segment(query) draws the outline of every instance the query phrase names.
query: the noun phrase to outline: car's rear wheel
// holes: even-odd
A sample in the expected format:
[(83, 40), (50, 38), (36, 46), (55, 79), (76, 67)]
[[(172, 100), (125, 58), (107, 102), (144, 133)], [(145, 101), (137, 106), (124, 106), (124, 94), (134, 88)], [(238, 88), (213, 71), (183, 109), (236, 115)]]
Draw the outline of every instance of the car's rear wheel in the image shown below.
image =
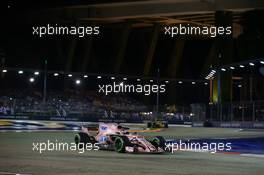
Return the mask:
[(119, 153), (125, 153), (126, 151), (126, 146), (129, 146), (130, 144), (129, 139), (127, 137), (123, 136), (118, 136), (117, 138), (116, 136), (114, 143), (115, 151)]
[(83, 148), (84, 144), (90, 143), (94, 144), (96, 142), (94, 137), (92, 136), (90, 136), (86, 133), (85, 133), (80, 132), (76, 134), (74, 138), (75, 144), (79, 146), (80, 149)]
[(150, 142), (157, 148), (159, 147), (164, 149), (165, 147), (166, 139), (165, 141), (164, 137), (160, 136), (157, 136), (153, 138)]

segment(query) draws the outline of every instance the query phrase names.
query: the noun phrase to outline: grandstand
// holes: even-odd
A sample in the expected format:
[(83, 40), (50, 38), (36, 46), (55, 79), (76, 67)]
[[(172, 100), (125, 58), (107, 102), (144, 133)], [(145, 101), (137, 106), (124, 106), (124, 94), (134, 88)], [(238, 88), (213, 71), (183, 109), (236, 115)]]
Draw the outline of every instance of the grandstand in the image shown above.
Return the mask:
[[(0, 104), (0, 112), (1, 118), (8, 118), (8, 116), (13, 116), (42, 117), (42, 119), (48, 119), (51, 117), (60, 117), (77, 118), (82, 121), (97, 121), (101, 119), (123, 120), (124, 121), (139, 122), (151, 120), (152, 112), (148, 107), (132, 98), (125, 95), (116, 95), (104, 96), (96, 94), (96, 92), (82, 92), (67, 90), (65, 92), (55, 91), (48, 93), (47, 99), (44, 103), (41, 92), (24, 90), (9, 90), (7, 91), (1, 91)], [(162, 118), (169, 120), (173, 123), (191, 122), (191, 118), (189, 110), (184, 113), (179, 111), (173, 113), (166, 109), (162, 109)]]

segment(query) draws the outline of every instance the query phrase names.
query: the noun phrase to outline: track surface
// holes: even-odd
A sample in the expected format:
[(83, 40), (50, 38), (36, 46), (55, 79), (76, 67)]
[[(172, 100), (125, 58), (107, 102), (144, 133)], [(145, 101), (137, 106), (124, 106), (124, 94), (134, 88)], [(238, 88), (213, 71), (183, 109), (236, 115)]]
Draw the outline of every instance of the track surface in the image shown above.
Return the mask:
[[(45, 152), (41, 154), (36, 151), (32, 151), (32, 142), (45, 142), (48, 140), (65, 142), (69, 143), (73, 141), (73, 132), (63, 132), (58, 132), (0, 132), (0, 163), (0, 174), (5, 174), (5, 172), (31, 174), (60, 174), (67, 175), (74, 174), (113, 175), (129, 174), (133, 175), (140, 174), (150, 174), (154, 175), (169, 174), (190, 175), (194, 174), (205, 175), (233, 174), (242, 175), (261, 175), (264, 171), (264, 157), (258, 157), (243, 156), (234, 154), (218, 154), (190, 152), (184, 151), (179, 151), (173, 154), (152, 155), (140, 154), (120, 154), (108, 151), (90, 151), (82, 154), (72, 151), (55, 151)], [(264, 137), (264, 130), (248, 130), (242, 131), (238, 129), (206, 128), (193, 128), (173, 127), (158, 133), (143, 133), (148, 136), (163, 135), (168, 139), (175, 138), (187, 139), (194, 138), (219, 138)]]

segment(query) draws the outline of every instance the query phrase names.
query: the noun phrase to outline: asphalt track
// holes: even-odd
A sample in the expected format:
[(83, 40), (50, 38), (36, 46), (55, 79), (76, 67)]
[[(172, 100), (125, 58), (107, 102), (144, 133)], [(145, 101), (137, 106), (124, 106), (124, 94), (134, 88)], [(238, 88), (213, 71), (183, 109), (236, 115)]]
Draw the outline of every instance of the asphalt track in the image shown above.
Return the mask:
[[(105, 151), (87, 151), (81, 154), (76, 151), (48, 151), (41, 153), (32, 150), (32, 142), (46, 142), (47, 140), (72, 143), (74, 131), (67, 131), (21, 132), (7, 131), (9, 132), (0, 132), (0, 174), (14, 174), (18, 173), (23, 174), (40, 174), (85, 175), (89, 174), (98, 175), (122, 175), (127, 174), (131, 175), (144, 174), (159, 175), (163, 174), (184, 175), (218, 175), (222, 174), (239, 175), (262, 175), (264, 171), (264, 158), (263, 154), (230, 154), (202, 152), (177, 151), (173, 154), (169, 153), (159, 155), (137, 154), (120, 154), (115, 152)], [(264, 137), (264, 130), (245, 130), (221, 128), (206, 128), (172, 127), (164, 131), (151, 133), (141, 133), (147, 136), (162, 135), (169, 139), (193, 139), (202, 138), (206, 139), (213, 138), (245, 138)]]

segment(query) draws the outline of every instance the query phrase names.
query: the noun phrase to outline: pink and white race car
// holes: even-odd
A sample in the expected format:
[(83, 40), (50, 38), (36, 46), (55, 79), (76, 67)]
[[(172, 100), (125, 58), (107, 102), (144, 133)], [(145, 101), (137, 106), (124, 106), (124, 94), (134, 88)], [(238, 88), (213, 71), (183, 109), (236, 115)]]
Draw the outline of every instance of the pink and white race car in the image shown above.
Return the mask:
[(151, 139), (147, 139), (143, 136), (139, 135), (136, 133), (129, 133), (128, 130), (129, 128), (122, 127), (122, 126), (115, 123), (99, 123), (98, 133), (95, 137), (91, 135), (86, 127), (82, 127), (82, 132), (80, 132), (76, 134), (74, 139), (76, 144), (82, 143), (86, 144), (87, 143), (97, 144), (98, 145), (100, 149), (109, 150), (115, 150), (116, 152), (123, 153), (163, 153), (165, 148), (165, 139), (161, 136), (157, 136)]

